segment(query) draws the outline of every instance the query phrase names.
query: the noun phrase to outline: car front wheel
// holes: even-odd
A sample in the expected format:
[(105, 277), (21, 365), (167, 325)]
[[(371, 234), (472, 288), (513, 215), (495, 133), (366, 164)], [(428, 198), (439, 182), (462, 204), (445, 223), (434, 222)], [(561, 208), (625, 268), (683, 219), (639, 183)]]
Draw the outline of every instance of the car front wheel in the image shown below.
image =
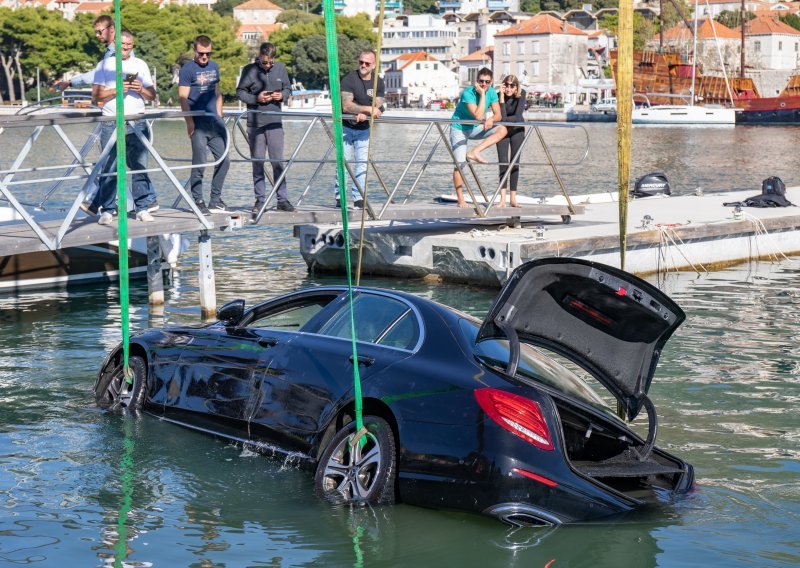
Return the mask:
[(315, 476), (315, 486), (318, 493), (331, 502), (348, 503), (389, 504), (395, 502), (394, 485), (396, 470), (396, 453), (394, 436), (390, 425), (382, 418), (375, 416), (365, 416), (363, 422), (365, 430), (360, 442), (357, 438), (355, 422), (350, 423), (336, 433), (323, 452)]
[(147, 370), (145, 361), (140, 357), (134, 356), (129, 358), (129, 366), (131, 373), (131, 382), (126, 379), (122, 364), (105, 372), (98, 381), (95, 390), (95, 399), (98, 406), (104, 409), (112, 411), (125, 409), (135, 411), (143, 407)]

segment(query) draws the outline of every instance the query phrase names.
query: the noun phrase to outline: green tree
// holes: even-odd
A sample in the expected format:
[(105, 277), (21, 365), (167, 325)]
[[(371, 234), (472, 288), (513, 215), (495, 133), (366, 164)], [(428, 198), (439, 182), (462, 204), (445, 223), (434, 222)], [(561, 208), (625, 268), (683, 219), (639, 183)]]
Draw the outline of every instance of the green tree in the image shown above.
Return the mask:
[(244, 2), (246, 0), (220, 0), (215, 4), (213, 5), (212, 10), (216, 13), (221, 16), (232, 16), (234, 8)]
[[(732, 29), (740, 27), (742, 22), (741, 11), (736, 11), (722, 10), (715, 19), (718, 22)], [(756, 17), (752, 12), (747, 11), (745, 14), (746, 21), (750, 21)]]
[(154, 32), (147, 30), (137, 34), (135, 44), (135, 53), (138, 58), (143, 60), (148, 64), (156, 84), (156, 89), (159, 101), (166, 101), (171, 95), (174, 63), (169, 60), (158, 35)]
[(793, 14), (789, 14), (780, 17), (780, 21), (781, 21), (794, 28), (800, 31), (800, 16)]
[(296, 9), (289, 9), (280, 13), (276, 19), (276, 23), (282, 23), (288, 26), (292, 26), (296, 24), (310, 23), (318, 20), (321, 16)]
[(541, 4), (541, 0), (521, 0), (520, 7), (521, 11), (528, 13), (534, 14), (540, 12), (542, 9)]
[[(655, 23), (642, 16), (639, 12), (634, 12), (633, 17), (633, 49), (636, 51), (643, 50), (647, 43), (653, 36), (655, 32)], [(619, 19), (617, 14), (608, 14), (600, 21), (600, 27), (608, 30), (618, 37), (618, 31)]]
[[(316, 17), (310, 21), (293, 25), (285, 29), (273, 32), (269, 40), (275, 44), (277, 51), (276, 59), (286, 65), (291, 76), (297, 73), (294, 67), (294, 49), (300, 41), (316, 36), (325, 37), (324, 21), (322, 17)], [(337, 35), (342, 35), (351, 40), (365, 40), (373, 49), (377, 42), (377, 37), (372, 28), (372, 23), (367, 15), (362, 13), (352, 17), (336, 16)]]
[(0, 66), (2, 70), (0, 82), (0, 90), (13, 102), (35, 84), (37, 67), (45, 82), (53, 80), (65, 71), (77, 67), (85, 71), (100, 59), (98, 43), (93, 39), (89, 39), (87, 30), (63, 19), (60, 13), (48, 11), (43, 8), (27, 8), (13, 11), (5, 8), (0, 8)]
[(404, 13), (414, 14), (433, 13), (438, 13), (438, 9), (436, 5), (436, 0), (403, 0)]
[[(294, 69), (294, 78), (302, 83), (307, 88), (321, 88), (328, 85), (328, 55), (325, 37), (318, 35), (314, 35), (299, 41), (295, 46), (292, 54), (295, 62)], [(373, 44), (363, 39), (352, 39), (340, 33), (337, 37), (337, 44), (341, 77), (356, 68), (358, 56), (362, 50), (371, 48)]]

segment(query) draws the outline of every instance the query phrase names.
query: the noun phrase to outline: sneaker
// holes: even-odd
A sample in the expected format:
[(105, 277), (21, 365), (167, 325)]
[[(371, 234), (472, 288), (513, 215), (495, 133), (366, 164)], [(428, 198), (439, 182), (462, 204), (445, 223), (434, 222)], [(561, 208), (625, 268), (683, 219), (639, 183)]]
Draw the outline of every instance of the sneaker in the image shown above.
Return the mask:
[(117, 215), (117, 211), (112, 211), (108, 210), (103, 212), (98, 220), (98, 225), (109, 225), (116, 221)]
[(208, 208), (203, 200), (198, 200), (194, 202), (201, 214), (205, 216), (209, 216), (210, 212)]
[(263, 207), (265, 202), (263, 201), (257, 200), (254, 205), (251, 211), (252, 215), (255, 216), (260, 212)]
[(341, 203), (339, 198), (337, 197), (336, 196), (335, 203), (335, 207), (338, 209), (342, 208), (341, 207)]
[(155, 220), (153, 216), (146, 209), (136, 212), (136, 220), (142, 222), (154, 222)]
[(295, 212), (295, 207), (287, 200), (283, 200), (285, 201), (279, 201), (277, 204), (277, 210), (281, 211), (290, 212)]
[(159, 210), (159, 204), (155, 201), (146, 207), (146, 211), (149, 213), (155, 212), (155, 211)]
[(354, 201), (354, 207), (357, 209), (363, 209), (364, 207), (364, 201), (361, 199), (359, 199)]
[(210, 202), (209, 206), (209, 210), (221, 212), (228, 212), (229, 210), (225, 204), (222, 200), (219, 200)]
[(94, 205), (89, 201), (85, 201), (80, 204), (80, 209), (89, 215), (96, 215), (98, 212), (98, 207)]

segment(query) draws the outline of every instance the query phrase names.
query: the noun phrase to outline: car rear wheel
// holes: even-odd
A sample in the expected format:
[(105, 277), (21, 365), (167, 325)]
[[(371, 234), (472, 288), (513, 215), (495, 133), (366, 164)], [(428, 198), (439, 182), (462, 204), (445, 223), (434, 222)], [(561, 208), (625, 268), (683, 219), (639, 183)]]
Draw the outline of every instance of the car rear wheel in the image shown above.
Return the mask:
[(315, 486), (318, 493), (331, 502), (347, 503), (389, 504), (395, 501), (394, 484), (396, 472), (396, 453), (394, 436), (390, 425), (382, 418), (375, 416), (366, 416), (363, 421), (366, 432), (362, 437), (363, 444), (357, 440), (355, 422), (351, 422), (335, 434), (323, 452), (315, 476)]
[(147, 371), (145, 362), (141, 357), (135, 356), (129, 358), (129, 367), (131, 371), (131, 382), (127, 381), (121, 364), (103, 374), (95, 386), (95, 398), (97, 406), (111, 411), (125, 409), (135, 411), (141, 408), (144, 401), (145, 387)]

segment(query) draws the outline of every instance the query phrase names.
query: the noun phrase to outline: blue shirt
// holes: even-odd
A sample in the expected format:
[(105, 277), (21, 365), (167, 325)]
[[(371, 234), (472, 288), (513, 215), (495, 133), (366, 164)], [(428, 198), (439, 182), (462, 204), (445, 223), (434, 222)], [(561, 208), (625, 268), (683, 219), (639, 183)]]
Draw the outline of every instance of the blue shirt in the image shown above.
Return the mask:
[[(469, 86), (463, 91), (458, 104), (452, 117), (453, 120), (476, 120), (475, 116), (468, 109), (467, 104), (478, 104), (480, 97), (474, 86)], [(492, 86), (487, 87), (484, 99), (485, 105), (484, 113), (489, 109), (492, 103), (499, 101), (497, 92)], [(465, 124), (453, 123), (452, 128), (463, 130), (470, 130), (477, 125), (471, 124)], [(499, 121), (499, 116), (495, 118)]]
[(196, 61), (190, 60), (181, 67), (179, 74), (179, 87), (189, 86), (188, 102), (191, 111), (204, 111), (217, 116), (217, 102), (216, 87), (219, 82), (220, 74), (219, 67), (216, 62), (210, 61), (204, 66), (200, 66)]
[[(87, 85), (91, 86), (94, 82), (95, 69), (92, 69), (69, 80), (72, 87), (86, 86)], [(115, 56), (115, 43), (109, 43), (106, 48), (102, 60), (106, 60)], [(134, 53), (131, 51), (131, 57), (134, 57)]]

